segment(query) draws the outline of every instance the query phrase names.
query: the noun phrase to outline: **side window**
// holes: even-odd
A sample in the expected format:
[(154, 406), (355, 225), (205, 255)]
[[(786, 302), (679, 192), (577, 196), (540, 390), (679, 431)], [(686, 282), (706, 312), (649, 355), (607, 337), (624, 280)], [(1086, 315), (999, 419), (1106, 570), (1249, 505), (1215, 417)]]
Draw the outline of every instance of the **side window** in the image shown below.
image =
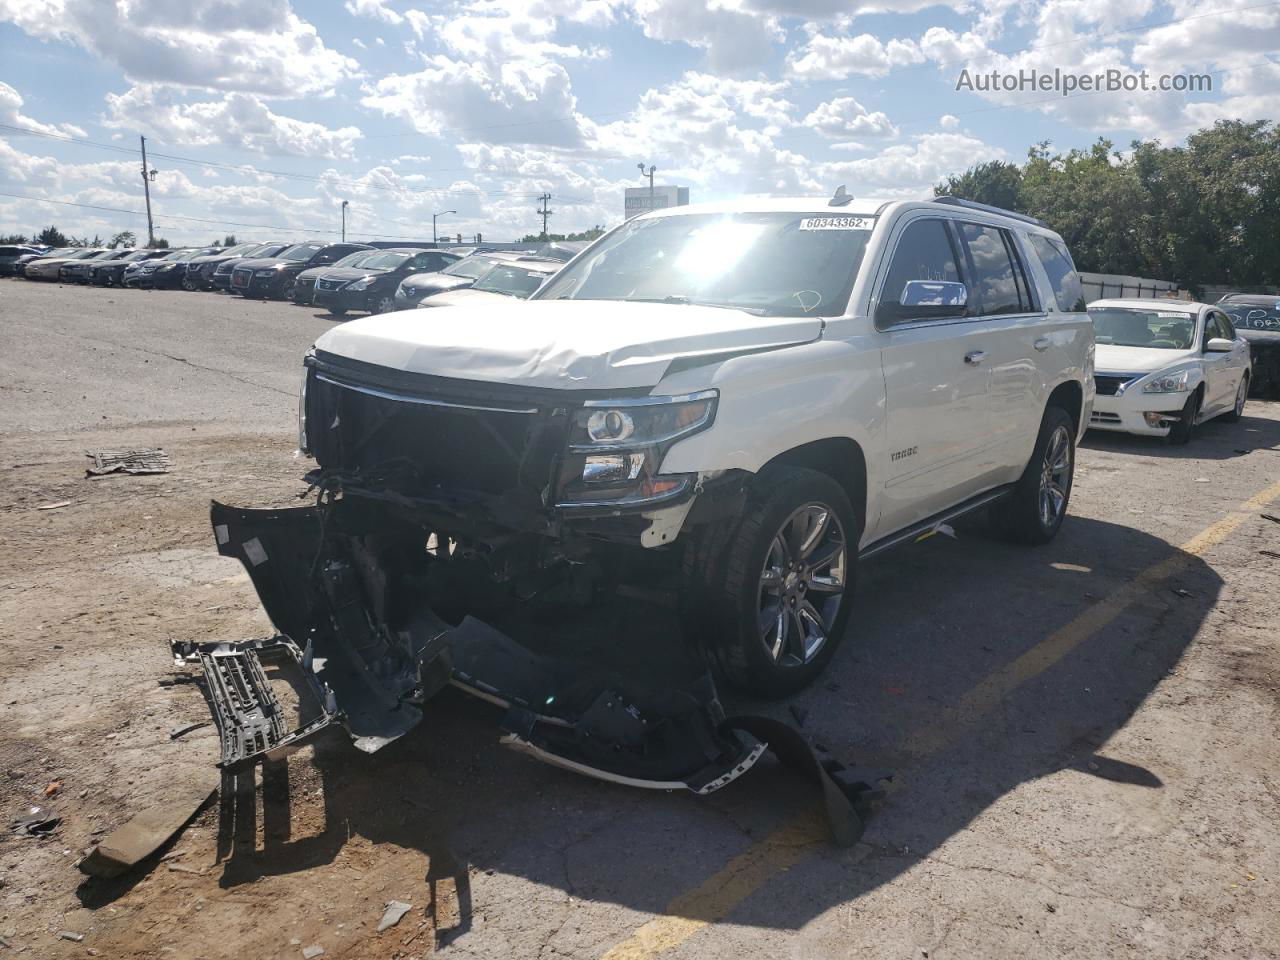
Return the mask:
[(1025, 293), (1019, 282), (1004, 231), (995, 227), (971, 223), (959, 223), (959, 227), (962, 243), (970, 259), (973, 271), (971, 286), (979, 301), (977, 305), (982, 315), (1014, 314), (1025, 312), (1032, 308), (1024, 300)]
[(1234, 340), (1236, 339), (1235, 331), (1229, 317), (1224, 313), (1215, 311), (1218, 321), (1220, 331), (1220, 335), (1227, 339)]
[[(937, 306), (902, 306), (902, 298), (905, 286), (909, 281), (962, 282), (957, 259), (950, 236), (943, 221), (935, 219), (922, 219), (911, 222), (898, 240), (881, 293), (877, 316), (877, 322), (892, 324), (921, 319), (937, 319), (940, 314)], [(963, 315), (964, 308), (956, 307), (948, 312), (953, 316)]]
[(1031, 247), (1044, 268), (1053, 288), (1058, 309), (1065, 312), (1079, 312), (1085, 310), (1085, 302), (1081, 282), (1073, 262), (1065, 247), (1050, 238), (1032, 233), (1029, 238)]

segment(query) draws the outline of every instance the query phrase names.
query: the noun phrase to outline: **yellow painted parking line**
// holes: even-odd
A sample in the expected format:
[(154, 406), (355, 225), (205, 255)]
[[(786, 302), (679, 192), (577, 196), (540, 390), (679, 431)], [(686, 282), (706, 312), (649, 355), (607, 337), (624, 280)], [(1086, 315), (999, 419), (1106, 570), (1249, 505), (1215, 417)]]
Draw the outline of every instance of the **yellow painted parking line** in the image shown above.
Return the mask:
[[(1251, 498), (1180, 546), (1179, 552), (1144, 569), (1133, 580), (1120, 587), (1011, 662), (988, 675), (964, 695), (957, 706), (906, 741), (907, 750), (922, 757), (936, 753), (998, 705), (1013, 690), (1052, 667), (1162, 581), (1188, 568), (1194, 558), (1226, 540), (1241, 524), (1280, 497), (1280, 481)], [(707, 926), (724, 918), (773, 876), (802, 860), (830, 838), (825, 826), (812, 814), (792, 818), (693, 889), (670, 901), (664, 914), (653, 918), (604, 954), (603, 960), (646, 960), (683, 944)]]

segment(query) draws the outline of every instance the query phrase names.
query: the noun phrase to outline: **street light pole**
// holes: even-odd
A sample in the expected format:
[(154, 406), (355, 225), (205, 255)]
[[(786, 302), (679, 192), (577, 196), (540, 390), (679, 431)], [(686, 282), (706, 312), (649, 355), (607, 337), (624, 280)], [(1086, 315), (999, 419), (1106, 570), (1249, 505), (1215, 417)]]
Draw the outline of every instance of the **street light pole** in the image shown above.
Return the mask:
[(646, 172), (645, 163), (641, 162), (637, 165), (643, 177), (647, 176), (649, 181), (650, 197), (650, 210), (654, 209), (655, 196), (654, 177), (656, 167), (651, 164)]
[(143, 181), (148, 223), (148, 248), (154, 248), (154, 234), (149, 191), (149, 184), (155, 172), (148, 170), (145, 148), (145, 136), (140, 136), (141, 153), (142, 163), (141, 173)]
[(448, 210), (435, 213), (432, 216), (433, 224), (433, 244), (438, 243), (437, 229), (436, 224), (437, 217), (448, 214), (456, 214), (457, 210)]
[(341, 241), (345, 243), (345, 216), (346, 210), (349, 205), (349, 201), (343, 200), (341, 204), (342, 224), (341, 237)]

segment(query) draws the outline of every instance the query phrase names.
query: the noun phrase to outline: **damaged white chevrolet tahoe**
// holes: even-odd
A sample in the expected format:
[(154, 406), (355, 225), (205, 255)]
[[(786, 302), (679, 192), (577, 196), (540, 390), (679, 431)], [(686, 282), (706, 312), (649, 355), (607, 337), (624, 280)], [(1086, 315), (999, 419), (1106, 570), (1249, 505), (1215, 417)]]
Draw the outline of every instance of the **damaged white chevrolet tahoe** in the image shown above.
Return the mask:
[[(213, 506), (218, 549), (243, 561), (280, 636), (237, 644), (177, 644), (178, 656), (203, 663), (228, 765), (279, 752), (337, 719), (367, 751), (398, 737), (421, 720), (421, 704), (448, 683), (500, 706), (508, 743), (561, 766), (628, 783), (707, 792), (734, 778), (787, 733), (759, 718), (724, 719), (712, 676), (766, 697), (797, 691), (822, 671), (851, 627), (856, 564), (964, 513), (988, 507), (999, 530), (1022, 543), (1045, 543), (1059, 531), (1071, 493), (1075, 442), (1091, 419), (1094, 340), (1072, 261), (1061, 239), (1039, 221), (965, 201), (880, 202), (851, 199), (842, 189), (829, 200), (770, 200), (666, 209), (627, 221), (582, 252), (529, 300), (354, 320), (322, 336), (307, 357), (300, 411), (301, 449), (315, 459), (316, 505), (271, 511)], [(274, 656), (300, 669), (317, 707), (290, 730), (269, 691), (260, 661)]]

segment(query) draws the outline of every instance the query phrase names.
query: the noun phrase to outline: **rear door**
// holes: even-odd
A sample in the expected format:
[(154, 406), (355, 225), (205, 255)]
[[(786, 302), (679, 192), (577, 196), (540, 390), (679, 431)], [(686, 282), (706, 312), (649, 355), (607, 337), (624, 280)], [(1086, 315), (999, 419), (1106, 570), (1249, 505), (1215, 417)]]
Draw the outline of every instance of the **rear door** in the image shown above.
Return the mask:
[[(1224, 410), (1233, 406), (1240, 381), (1248, 367), (1248, 346), (1242, 338), (1237, 338), (1232, 324), (1221, 310), (1210, 309), (1206, 318), (1201, 344), (1206, 381), (1206, 393), (1204, 407), (1206, 411)], [(1209, 352), (1206, 348), (1208, 339), (1219, 338), (1233, 341), (1233, 350), (1228, 353)]]

